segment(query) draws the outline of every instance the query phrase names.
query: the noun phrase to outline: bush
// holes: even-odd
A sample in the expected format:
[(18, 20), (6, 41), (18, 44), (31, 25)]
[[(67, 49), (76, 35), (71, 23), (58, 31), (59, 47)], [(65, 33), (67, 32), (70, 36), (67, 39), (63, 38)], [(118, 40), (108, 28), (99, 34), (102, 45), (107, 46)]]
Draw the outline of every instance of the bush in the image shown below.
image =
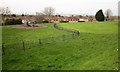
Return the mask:
[(96, 13), (95, 17), (97, 21), (104, 21), (105, 18), (103, 13), (102, 10), (100, 10)]
[(42, 21), (42, 23), (49, 23), (49, 21), (45, 20), (46, 21)]
[(22, 24), (22, 20), (21, 19), (17, 19), (13, 18), (14, 19), (6, 19), (5, 24), (6, 25), (11, 25)]
[(77, 21), (80, 22), (86, 22), (84, 21)]
[(13, 17), (16, 17), (16, 14), (12, 14)]
[(60, 23), (68, 23), (70, 21), (60, 21)]

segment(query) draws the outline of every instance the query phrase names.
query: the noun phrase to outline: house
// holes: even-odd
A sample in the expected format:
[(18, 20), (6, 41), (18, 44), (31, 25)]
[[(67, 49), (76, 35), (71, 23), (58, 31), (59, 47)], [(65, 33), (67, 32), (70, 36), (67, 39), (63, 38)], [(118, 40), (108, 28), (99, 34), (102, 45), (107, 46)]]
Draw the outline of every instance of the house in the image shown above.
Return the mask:
[(74, 22), (78, 22), (79, 20), (79, 18), (74, 16), (58, 16), (56, 15), (52, 17), (51, 20), (53, 22), (57, 22), (57, 23), (61, 21), (63, 21)]
[[(11, 18), (18, 18), (22, 19), (23, 24), (25, 21), (28, 22), (35, 22), (33, 21), (40, 22), (46, 21), (50, 22), (54, 22), (59, 23), (60, 21), (73, 22), (79, 22), (80, 21), (85, 22), (89, 22), (96, 21), (95, 17), (93, 16), (76, 16), (78, 15), (74, 16), (73, 15), (69, 16), (67, 16), (55, 15), (51, 16), (53, 17), (48, 18), (47, 16), (43, 15), (27, 15), (21, 16), (23, 15), (18, 15), (15, 17), (11, 17), (13, 16), (7, 17), (4, 19)], [(1, 20), (1, 22), (2, 22), (2, 21)]]
[(79, 20), (79, 18), (74, 16), (70, 16), (72, 17), (67, 17), (67, 20), (70, 22), (78, 22)]
[(60, 16), (54, 15), (56, 16), (54, 16), (49, 20), (52, 22), (56, 22), (57, 23), (61, 21), (62, 19), (62, 17)]

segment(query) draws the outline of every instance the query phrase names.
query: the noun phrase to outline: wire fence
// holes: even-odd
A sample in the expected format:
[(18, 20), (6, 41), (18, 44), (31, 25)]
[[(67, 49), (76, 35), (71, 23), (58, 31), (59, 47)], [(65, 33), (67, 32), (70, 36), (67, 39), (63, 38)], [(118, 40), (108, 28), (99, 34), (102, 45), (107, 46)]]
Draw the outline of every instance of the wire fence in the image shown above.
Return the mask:
[(2, 44), (2, 54), (5, 55), (13, 53), (22, 51), (26, 51), (32, 48), (36, 48), (34, 47), (38, 48), (42, 48), (40, 47), (50, 44), (55, 45), (53, 44), (58, 43), (68, 41), (71, 39), (74, 39), (80, 36), (80, 34), (75, 30), (66, 29), (62, 27), (60, 27), (56, 24), (54, 24), (54, 28), (61, 30), (67, 31), (72, 33), (68, 34), (66, 34), (65, 36), (65, 34), (60, 36), (54, 37), (53, 36), (51, 37), (46, 38), (42, 39), (40, 38), (36, 40), (32, 41), (22, 41), (14, 43), (9, 44), (3, 43)]
[(77, 30), (69, 29), (59, 26), (55, 23), (54, 26), (54, 28), (65, 31), (70, 32), (78, 36), (80, 36), (80, 32)]

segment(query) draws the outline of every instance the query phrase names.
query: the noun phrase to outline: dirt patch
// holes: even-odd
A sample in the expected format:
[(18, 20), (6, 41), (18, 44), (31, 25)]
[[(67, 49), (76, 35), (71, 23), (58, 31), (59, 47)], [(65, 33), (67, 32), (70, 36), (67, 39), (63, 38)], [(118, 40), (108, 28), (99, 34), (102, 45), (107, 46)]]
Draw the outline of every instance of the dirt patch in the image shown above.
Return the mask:
[(48, 26), (42, 25), (37, 25), (33, 27), (31, 26), (20, 25), (18, 26), (14, 26), (14, 28), (21, 28), (28, 29), (41, 28), (46, 28)]

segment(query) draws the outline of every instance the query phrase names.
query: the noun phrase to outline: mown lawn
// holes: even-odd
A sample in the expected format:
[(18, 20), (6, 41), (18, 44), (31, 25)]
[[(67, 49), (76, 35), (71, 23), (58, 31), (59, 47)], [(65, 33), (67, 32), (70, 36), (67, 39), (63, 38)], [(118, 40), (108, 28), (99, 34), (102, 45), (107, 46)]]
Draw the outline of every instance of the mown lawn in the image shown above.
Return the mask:
[(116, 21), (110, 21), (108, 22), (86, 22), (72, 23), (60, 23), (59, 26), (64, 26), (66, 28), (78, 30), (81, 32), (87, 33), (85, 32), (90, 33), (102, 34), (106, 34), (110, 33), (108, 34), (114, 33), (118, 33), (118, 22)]
[(38, 43), (37, 42), (33, 43), (34, 40), (41, 38), (41, 39), (48, 38), (52, 36), (61, 36), (64, 34), (69, 34), (71, 33), (59, 30), (53, 28), (52, 24), (45, 24), (49, 27), (46, 28), (36, 29), (22, 29), (12, 28), (11, 26), (3, 27), (3, 42), (8, 44), (14, 42), (22, 40), (20, 39), (27, 41), (29, 40), (32, 43), (28, 43), (25, 52), (20, 44), (20, 46), (17, 46), (18, 44), (12, 46), (8, 45), (6, 45), (6, 49), (7, 53), (4, 55), (3, 56), (3, 69), (14, 70), (110, 70), (117, 69), (118, 63), (118, 51), (117, 53), (118, 43), (117, 22), (90, 22), (86, 22), (84, 23), (63, 23), (59, 24), (60, 26), (71, 29), (79, 30), (81, 33), (80, 32), (80, 37), (77, 37), (73, 39), (70, 39), (63, 41), (58, 40), (50, 41), (50, 43), (42, 44), (41, 45)]
[(58, 30), (53, 28), (53, 24), (44, 24), (43, 27), (44, 25), (47, 27), (43, 28), (37, 28), (29, 29), (21, 28), (17, 28), (15, 27), (19, 25), (17, 25), (3, 26), (2, 29), (2, 35), (3, 39), (2, 37), (3, 43), (5, 43), (6, 45), (6, 43), (10, 44), (8, 43), (13, 43), (23, 41), (35, 41), (39, 39), (43, 39), (49, 37), (54, 37), (59, 36), (65, 34), (69, 34), (69, 33), (64, 31)]

